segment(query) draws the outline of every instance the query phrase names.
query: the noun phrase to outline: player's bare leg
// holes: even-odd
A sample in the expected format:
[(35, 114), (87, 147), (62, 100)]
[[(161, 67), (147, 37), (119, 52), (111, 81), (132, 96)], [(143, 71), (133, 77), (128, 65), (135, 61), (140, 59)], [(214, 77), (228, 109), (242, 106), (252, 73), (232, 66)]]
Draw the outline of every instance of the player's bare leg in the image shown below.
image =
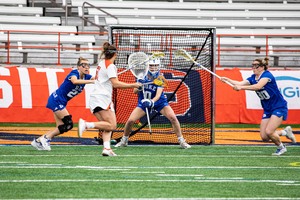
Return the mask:
[(64, 110), (61, 110), (54, 112), (54, 118), (56, 122), (56, 127), (45, 134), (36, 139), (34, 139), (31, 143), (32, 146), (38, 150), (45, 150), (50, 151), (51, 149), (50, 143), (53, 137), (57, 136), (57, 135), (61, 134), (59, 128), (57, 128), (61, 125), (64, 125), (64, 123), (62, 120), (65, 116), (69, 116), (69, 111), (68, 113), (67, 109), (62, 109)]
[(132, 112), (126, 123), (124, 128), (124, 132), (123, 136), (120, 141), (114, 146), (117, 147), (126, 147), (128, 144), (128, 139), (132, 130), (132, 128), (135, 122), (139, 119), (145, 115), (145, 113), (141, 108), (137, 107), (132, 111)]
[(273, 115), (268, 119), (262, 119), (260, 127), (260, 133), (263, 140), (263, 141), (267, 141), (271, 140), (277, 147), (277, 148), (276, 152), (271, 155), (280, 155), (286, 152), (287, 150), (285, 146), (281, 141), (279, 133), (280, 132), (275, 130), (281, 125), (281, 124), (283, 120), (281, 116), (280, 118), (274, 115)]
[(171, 123), (174, 131), (178, 138), (178, 141), (182, 149), (187, 149), (192, 147), (187, 143), (183, 137), (181, 130), (180, 124), (173, 110), (170, 106), (166, 106), (160, 111), (161, 113), (161, 114), (165, 116)]

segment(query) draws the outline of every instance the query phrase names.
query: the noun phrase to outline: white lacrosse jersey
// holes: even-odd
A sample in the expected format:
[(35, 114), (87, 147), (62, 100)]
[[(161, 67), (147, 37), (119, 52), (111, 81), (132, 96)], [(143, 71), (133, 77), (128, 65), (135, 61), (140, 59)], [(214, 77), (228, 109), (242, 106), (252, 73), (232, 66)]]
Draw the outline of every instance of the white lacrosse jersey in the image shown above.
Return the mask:
[(108, 60), (104, 59), (99, 62), (96, 72), (94, 88), (90, 95), (90, 98), (89, 103), (91, 112), (93, 113), (93, 111), (96, 107), (100, 107), (105, 110), (110, 108), (113, 109), (112, 103), (112, 99), (113, 87), (110, 78), (114, 78), (117, 77), (117, 69), (115, 65)]

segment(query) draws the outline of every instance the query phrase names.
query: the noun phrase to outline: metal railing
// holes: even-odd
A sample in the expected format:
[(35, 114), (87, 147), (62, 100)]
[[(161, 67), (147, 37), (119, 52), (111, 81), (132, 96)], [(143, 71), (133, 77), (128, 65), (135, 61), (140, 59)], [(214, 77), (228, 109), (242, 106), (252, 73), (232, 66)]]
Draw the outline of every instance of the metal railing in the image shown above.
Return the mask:
[[(242, 57), (242, 56), (251, 58), (249, 56), (260, 57), (265, 56), (274, 58), (274, 65), (280, 67), (279, 58), (284, 57), (290, 57), (291, 59), (300, 63), (300, 34), (282, 34), (280, 35), (268, 34), (216, 34), (217, 38), (216, 39), (216, 67), (221, 67), (225, 66), (226, 57), (229, 60), (235, 56)], [(86, 47), (89, 44), (78, 46), (76, 43), (63, 46), (61, 39), (62, 35), (70, 34), (81, 35), (93, 35), (91, 36), (107, 35), (107, 39), (102, 40), (108, 40), (108, 32), (78, 32), (74, 33), (60, 32), (33, 31), (11, 30), (1, 30), (2, 34), (2, 40), (0, 46), (1, 57), (6, 57), (6, 61), (2, 63), (11, 64), (11, 52), (17, 52), (24, 53), (32, 51), (38, 52), (40, 49), (42, 53), (46, 49), (53, 49), (57, 50), (54, 52), (57, 56), (57, 62), (54, 64), (60, 65), (62, 64), (61, 59), (61, 55), (67, 50), (73, 51), (77, 53), (81, 52), (95, 54), (95, 52), (102, 50), (101, 46), (96, 46), (94, 43), (92, 47)], [(33, 41), (28, 42), (30, 45), (23, 42), (21, 49), (17, 42), (22, 40), (14, 40), (12, 43), (11, 36), (13, 35), (15, 39), (18, 34), (26, 34), (31, 35), (34, 39), (34, 34), (42, 35), (44, 34), (57, 36), (57, 42), (53, 42), (47, 44), (47, 40), (43, 44)], [(239, 39), (244, 39), (245, 41), (249, 41), (250, 45), (240, 44)], [(225, 43), (226, 39), (230, 40), (231, 44)], [(255, 40), (259, 38), (260, 43), (251, 42), (259, 40)], [(3, 40), (3, 35), (6, 35), (7, 39)], [(90, 52), (90, 48), (92, 48), (94, 52)], [(99, 43), (105, 41), (97, 41)]]

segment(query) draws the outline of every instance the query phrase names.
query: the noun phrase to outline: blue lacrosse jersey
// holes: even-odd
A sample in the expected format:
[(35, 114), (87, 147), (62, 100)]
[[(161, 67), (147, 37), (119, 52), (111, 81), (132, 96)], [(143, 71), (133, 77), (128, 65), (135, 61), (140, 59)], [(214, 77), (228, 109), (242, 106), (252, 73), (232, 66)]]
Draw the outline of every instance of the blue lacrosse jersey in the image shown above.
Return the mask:
[[(146, 99), (153, 99), (156, 95), (157, 89), (162, 86), (158, 86), (154, 84), (145, 84), (146, 83), (153, 82), (154, 78), (150, 75), (149, 74), (145, 76), (143, 80), (140, 80), (138, 81), (144, 84), (144, 93), (141, 90), (138, 94), (138, 107), (142, 108), (145, 112), (145, 108), (142, 105), (142, 99), (144, 99), (144, 95)], [(167, 99), (163, 91), (159, 99), (159, 100), (154, 103), (154, 107), (153, 107), (156, 111), (160, 112), (161, 109), (166, 106), (169, 105), (167, 101)]]
[[(48, 102), (46, 107), (54, 111), (61, 110), (65, 108), (67, 104), (67, 102), (80, 93), (81, 93), (85, 86), (85, 84), (81, 84), (77, 85), (73, 84), (70, 80), (72, 76), (76, 76), (78, 80), (79, 78), (80, 80), (80, 75), (78, 70), (74, 68), (67, 76), (63, 82), (58, 89), (51, 94), (48, 99)], [(92, 76), (86, 73), (83, 77), (84, 80), (90, 80)]]
[(261, 75), (258, 80), (255, 80), (255, 74), (248, 78), (247, 79), (251, 85), (258, 83), (260, 79), (265, 78), (269, 80), (267, 84), (264, 87), (257, 91), (255, 91), (261, 101), (261, 104), (265, 112), (271, 112), (276, 109), (281, 108), (287, 108), (287, 102), (283, 97), (279, 90), (274, 76), (267, 70), (261, 74)]

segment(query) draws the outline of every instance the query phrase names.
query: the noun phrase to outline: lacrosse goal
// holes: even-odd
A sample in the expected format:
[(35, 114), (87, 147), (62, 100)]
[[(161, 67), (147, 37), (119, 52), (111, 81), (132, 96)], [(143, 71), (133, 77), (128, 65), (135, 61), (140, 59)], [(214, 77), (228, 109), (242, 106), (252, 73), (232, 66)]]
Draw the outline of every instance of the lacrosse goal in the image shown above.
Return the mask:
[[(166, 55), (161, 60), (161, 71), (167, 80), (168, 85), (164, 90), (170, 105), (174, 111), (181, 125), (182, 134), (188, 143), (193, 144), (214, 144), (214, 76), (188, 60), (175, 56), (175, 51), (179, 49), (183, 49), (187, 52), (199, 63), (204, 67), (211, 71), (215, 71), (214, 65), (215, 35), (215, 28), (209, 28), (157, 27), (144, 27), (110, 26), (109, 29), (111, 43), (117, 46), (118, 52), (118, 56), (115, 63), (120, 73), (128, 67), (128, 57), (135, 52), (143, 52), (150, 56), (154, 52), (162, 52)], [(129, 140), (131, 143), (178, 144), (176, 136), (168, 119), (155, 111), (150, 112), (150, 121), (153, 134), (149, 134), (148, 120), (145, 116), (135, 123)], [(122, 137), (125, 124), (129, 116), (137, 104), (137, 97), (131, 89), (126, 90), (114, 89), (114, 100), (118, 124), (117, 129), (113, 134), (112, 138), (118, 140)], [(129, 70), (118, 76), (119, 80), (126, 82), (134, 82), (135, 78)]]

